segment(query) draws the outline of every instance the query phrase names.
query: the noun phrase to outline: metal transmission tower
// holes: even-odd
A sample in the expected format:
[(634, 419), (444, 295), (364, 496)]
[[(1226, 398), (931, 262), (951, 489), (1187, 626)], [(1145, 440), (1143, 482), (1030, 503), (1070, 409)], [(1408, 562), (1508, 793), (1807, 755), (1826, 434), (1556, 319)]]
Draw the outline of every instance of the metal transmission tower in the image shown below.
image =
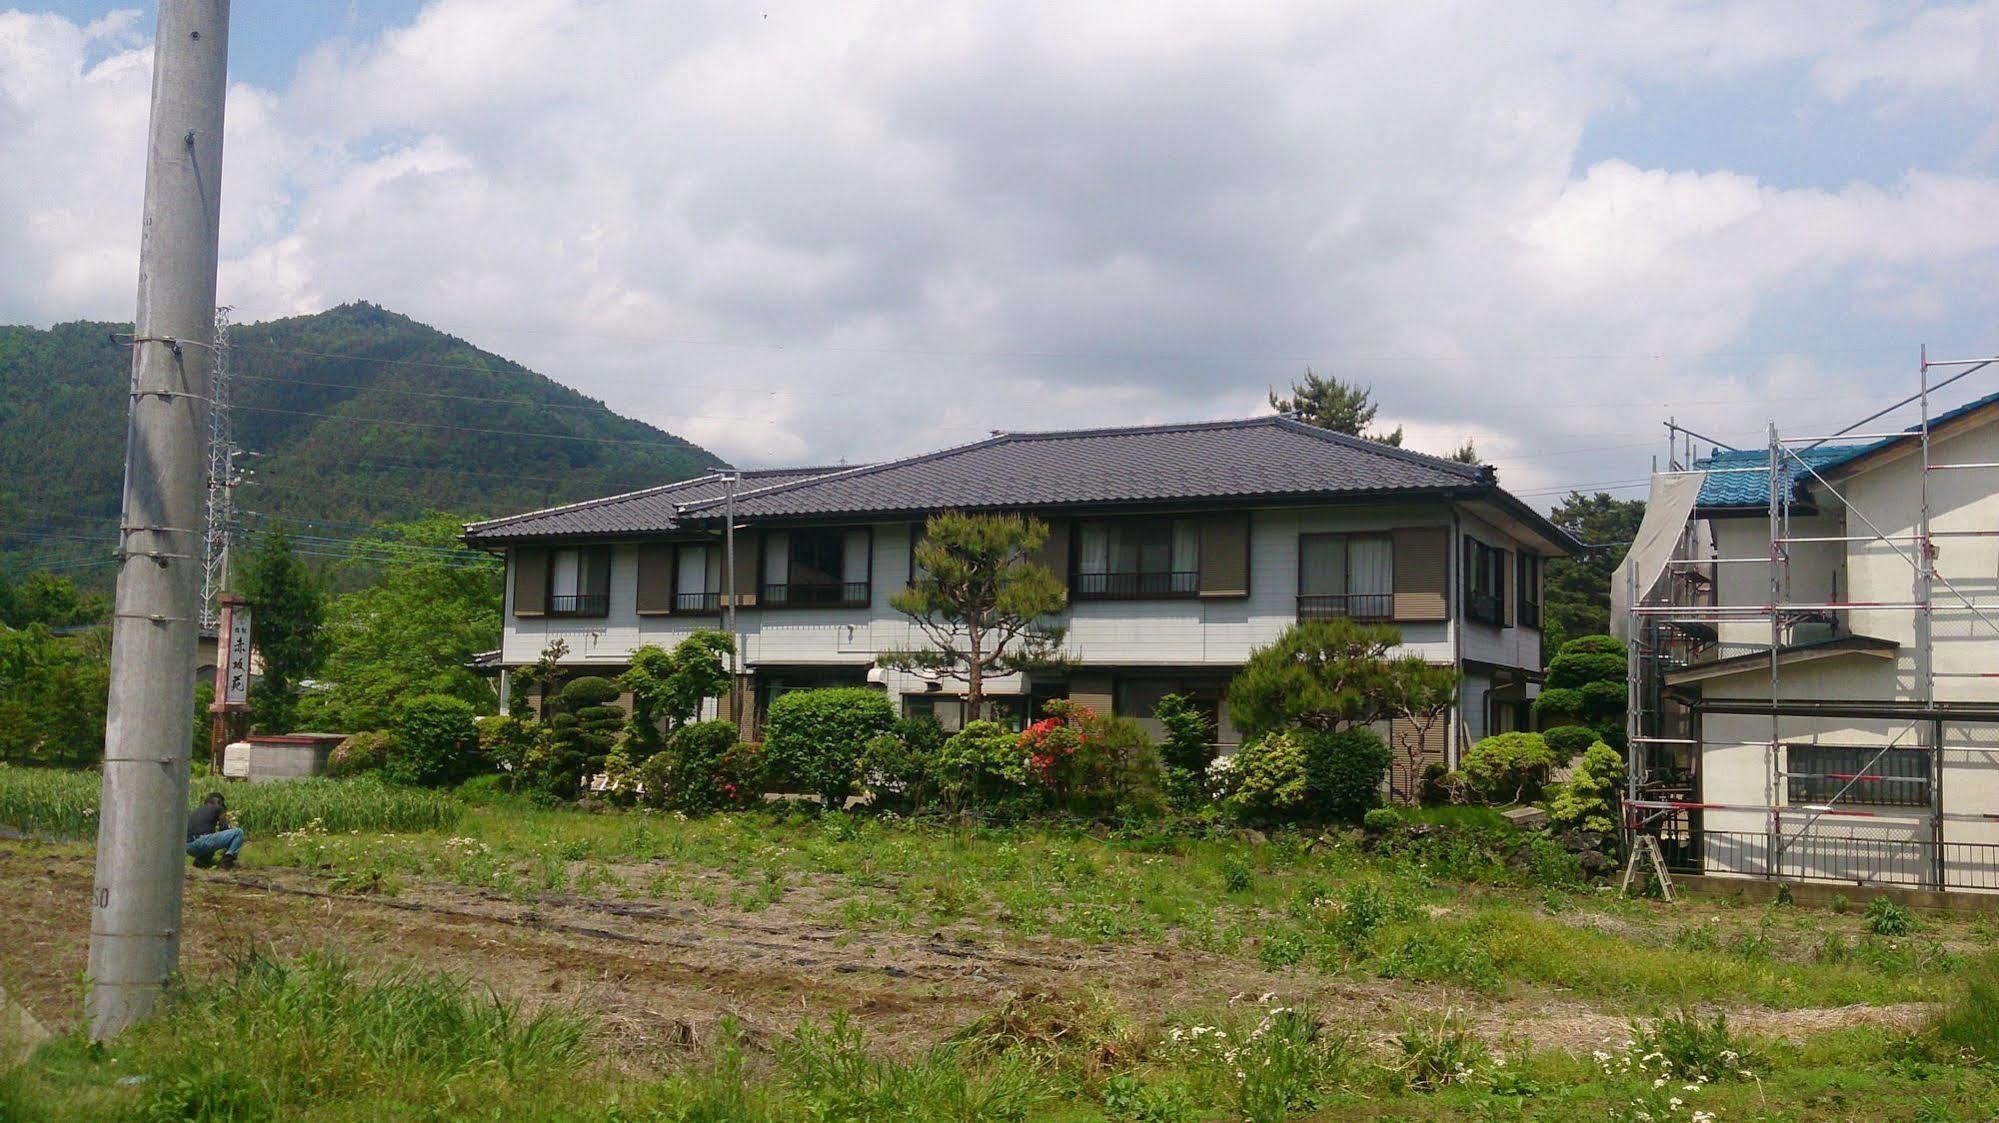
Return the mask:
[(228, 549), (234, 520), (233, 489), (237, 481), (234, 460), (239, 450), (233, 446), (229, 408), (230, 376), (229, 306), (219, 306), (215, 316), (209, 427), (209, 446), (200, 624), (205, 631), (217, 628), (219, 620), (219, 598), (227, 586)]

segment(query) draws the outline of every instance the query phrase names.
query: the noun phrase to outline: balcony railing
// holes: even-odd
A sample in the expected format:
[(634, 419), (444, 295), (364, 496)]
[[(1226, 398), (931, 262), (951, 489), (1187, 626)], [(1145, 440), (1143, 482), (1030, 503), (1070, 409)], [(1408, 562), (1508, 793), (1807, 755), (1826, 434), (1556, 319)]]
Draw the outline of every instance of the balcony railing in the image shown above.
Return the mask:
[(869, 602), (869, 583), (863, 582), (850, 582), (764, 584), (761, 588), (761, 607), (865, 607)]
[(721, 609), (723, 593), (718, 592), (683, 592), (674, 594), (673, 611), (677, 613), (700, 613), (717, 612)]
[(554, 616), (591, 617), (601, 618), (608, 615), (609, 594), (556, 594), (549, 597), (548, 614)]
[(1298, 596), (1297, 618), (1301, 620), (1344, 618), (1360, 620), (1383, 620), (1393, 618), (1393, 593), (1370, 593), (1366, 594), (1302, 594)]
[(1080, 573), (1074, 577), (1072, 595), (1080, 599), (1142, 599), (1193, 596), (1199, 593), (1199, 571), (1160, 571), (1156, 572)]

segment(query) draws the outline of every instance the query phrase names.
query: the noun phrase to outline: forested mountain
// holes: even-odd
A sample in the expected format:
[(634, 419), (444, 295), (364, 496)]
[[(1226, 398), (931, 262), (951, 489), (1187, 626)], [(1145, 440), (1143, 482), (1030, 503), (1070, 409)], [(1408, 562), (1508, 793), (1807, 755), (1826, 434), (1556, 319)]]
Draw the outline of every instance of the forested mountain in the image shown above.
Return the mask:
[[(442, 510), (480, 518), (672, 481), (721, 463), (712, 454), (662, 430), (618, 415), (596, 401), (506, 359), (378, 306), (357, 302), (308, 316), (238, 326), (231, 330), (235, 442), (258, 455), (243, 462), (255, 472), (236, 495), (251, 528), (267, 515), (315, 525), (338, 537), (375, 522)], [(113, 547), (123, 468), (130, 352), (110, 334), (130, 331), (129, 325), (79, 321), (51, 328), (0, 327), (0, 563), (18, 569), (77, 566), (106, 558)], [(206, 356), (191, 348), (188, 359), (206, 364)]]

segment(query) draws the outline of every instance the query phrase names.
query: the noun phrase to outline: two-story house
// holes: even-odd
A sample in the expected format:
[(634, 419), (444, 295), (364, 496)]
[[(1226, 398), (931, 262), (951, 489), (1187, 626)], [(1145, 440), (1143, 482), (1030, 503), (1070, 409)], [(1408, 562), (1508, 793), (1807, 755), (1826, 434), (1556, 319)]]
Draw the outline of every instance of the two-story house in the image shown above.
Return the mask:
[(1655, 484), (1655, 513), (1664, 516), (1667, 490), (1697, 488), (1673, 554), (1632, 579), (1646, 590), (1630, 623), (1640, 705), (1638, 779), (1647, 816), (1668, 822), (1685, 865), (1708, 872), (1955, 888), (1999, 888), (1999, 586), (1999, 395), (1941, 415), (1905, 434), (1846, 444), (1800, 444), (1781, 452), (1774, 505), (1767, 450), (1724, 451), (1698, 462), (1686, 479)]
[(1010, 676), (987, 683), (1002, 713), (1018, 724), (1056, 696), (1148, 722), (1161, 695), (1181, 691), (1212, 707), (1224, 746), (1238, 741), (1223, 704), (1226, 685), (1252, 652), (1300, 619), (1343, 616), (1398, 625), (1405, 650), (1464, 671), (1462, 702), (1432, 751), (1440, 761), (1488, 730), (1519, 727), (1538, 679), (1544, 562), (1577, 549), (1572, 539), (1497, 484), (1494, 471), (1387, 446), (1272, 416), (1252, 420), (1043, 433), (1008, 433), (934, 453), (859, 467), (725, 473), (468, 526), (464, 539), (508, 558), (502, 668), (530, 665), (557, 639), (567, 644), (566, 664), (613, 675), (639, 644), (671, 645), (696, 629), (737, 629), (751, 710), (740, 716), (753, 729), (772, 696), (791, 689), (868, 683), (882, 687), (909, 713), (931, 713), (949, 730), (966, 720), (958, 684), (877, 666), (878, 652), (920, 644), (920, 634), (888, 601), (910, 579), (913, 545), (926, 517), (944, 510), (1028, 512), (1051, 528), (1040, 558), (1067, 584), (1066, 651), (1074, 666), (1062, 676)]

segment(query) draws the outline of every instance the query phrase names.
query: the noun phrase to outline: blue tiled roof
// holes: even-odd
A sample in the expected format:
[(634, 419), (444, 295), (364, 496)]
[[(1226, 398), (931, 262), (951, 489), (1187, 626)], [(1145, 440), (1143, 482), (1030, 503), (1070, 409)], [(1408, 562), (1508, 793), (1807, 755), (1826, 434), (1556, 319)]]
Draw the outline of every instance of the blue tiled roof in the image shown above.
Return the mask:
[[(1719, 451), (1695, 463), (1697, 468), (1725, 470), (1705, 477), (1697, 503), (1702, 508), (1767, 506), (1769, 483), (1767, 450), (1757, 449), (1740, 451)], [(1800, 458), (1820, 472), (1849, 459), (1880, 442), (1871, 442), (1865, 445), (1825, 446), (1799, 451), (1797, 456), (1784, 455), (1785, 486), (1794, 487), (1799, 476), (1807, 474), (1798, 462)], [(1758, 471), (1744, 471), (1740, 469), (1763, 469)]]
[[(1760, 471), (1731, 471), (1709, 475), (1704, 481), (1697, 503), (1702, 508), (1761, 507), (1767, 506), (1769, 482), (1767, 449), (1721, 450), (1696, 462), (1694, 467), (1713, 469), (1764, 469)], [(1807, 474), (1798, 462), (1801, 458), (1815, 470), (1822, 472), (1904, 438), (1892, 437), (1856, 444), (1826, 445), (1796, 450), (1797, 456), (1785, 456), (1786, 486), (1795, 487), (1800, 476)], [(1999, 401), (1997, 392), (1933, 417), (1930, 422), (1932, 428)], [(1915, 433), (1919, 427), (1911, 426), (1904, 432)]]

